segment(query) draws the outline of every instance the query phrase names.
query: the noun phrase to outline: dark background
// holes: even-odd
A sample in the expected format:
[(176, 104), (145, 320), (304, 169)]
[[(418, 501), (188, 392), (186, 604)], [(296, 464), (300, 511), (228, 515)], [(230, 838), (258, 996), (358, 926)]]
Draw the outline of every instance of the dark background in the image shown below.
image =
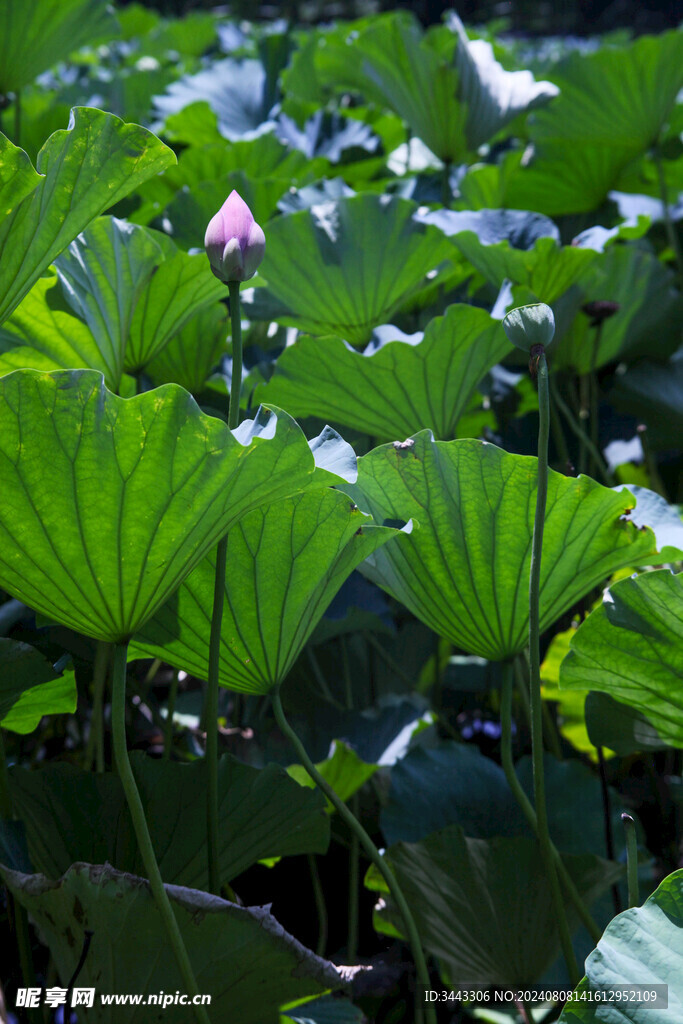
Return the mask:
[(300, 21), (324, 21), (336, 18), (354, 18), (379, 10), (410, 9), (426, 25), (440, 22), (445, 11), (455, 8), (464, 22), (474, 25), (496, 19), (505, 19), (509, 30), (529, 35), (542, 34), (570, 34), (589, 35), (627, 27), (637, 34), (658, 32), (675, 27), (683, 20), (683, 3), (679, 0), (548, 0), (461, 0), (454, 4), (442, 0), (406, 0), (402, 3), (390, 3), (384, 0), (266, 0), (262, 3), (251, 0), (236, 0), (231, 4), (218, 5), (214, 0), (142, 0), (145, 6), (152, 7), (168, 15), (182, 15), (194, 10), (216, 8), (252, 20), (269, 19), (284, 16)]

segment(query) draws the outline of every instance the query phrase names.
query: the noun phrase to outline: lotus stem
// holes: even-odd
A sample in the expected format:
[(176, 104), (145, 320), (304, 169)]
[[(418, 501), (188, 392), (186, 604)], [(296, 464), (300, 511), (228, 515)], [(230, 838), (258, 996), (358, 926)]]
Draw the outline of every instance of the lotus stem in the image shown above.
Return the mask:
[(626, 835), (628, 900), (629, 908), (640, 906), (638, 868), (638, 860), (637, 841), (634, 818), (624, 811), (621, 816)]
[[(501, 763), (509, 786), (528, 822), (534, 834), (538, 837), (538, 823), (535, 809), (520, 783), (514, 768), (512, 752), (512, 713), (513, 667), (511, 662), (505, 660), (502, 664), (501, 724)], [(568, 872), (556, 847), (552, 844), (553, 855), (560, 880), (582, 923), (596, 944), (602, 936), (602, 931), (592, 917)]]
[(575, 988), (581, 977), (574, 952), (549, 832), (545, 791), (544, 766), (543, 719), (540, 672), (540, 576), (548, 481), (548, 447), (550, 402), (548, 365), (543, 347), (539, 346), (541, 352), (532, 352), (536, 357), (539, 403), (539, 415), (537, 495), (532, 544), (529, 589), (529, 649), (531, 728), (534, 793), (538, 840), (553, 903), (564, 957), (572, 984)]
[(671, 212), (668, 200), (668, 190), (660, 153), (656, 146), (653, 155), (657, 173), (660, 197), (662, 202), (665, 228), (669, 244), (674, 254), (678, 270), (679, 277), (683, 280), (683, 256), (674, 224), (671, 216)]
[[(277, 723), (282, 733), (287, 737), (294, 748), (301, 763), (317, 786), (330, 801), (353, 835), (357, 836), (359, 843), (382, 876), (402, 917), (416, 967), (418, 982), (425, 991), (430, 988), (429, 974), (425, 957), (415, 922), (403, 892), (393, 872), (362, 825), (315, 766), (298, 736), (287, 720), (282, 705), (278, 687), (272, 691), (273, 709)], [(423, 1009), (427, 1024), (436, 1024), (436, 1015), (433, 1007), (428, 1005)], [(419, 1013), (422, 1009), (420, 1001), (416, 999), (416, 1009)]]
[[(179, 968), (186, 992), (191, 997), (199, 994), (196, 979), (180, 929), (164, 885), (152, 843), (140, 795), (130, 762), (126, 742), (125, 715), (127, 643), (119, 643), (114, 646), (112, 680), (112, 717), (113, 743), (116, 765), (131, 816), (138, 845), (151, 890)], [(210, 1019), (204, 1006), (193, 1005), (194, 1016), (198, 1024), (210, 1024)]]
[[(207, 794), (207, 842), (209, 890), (217, 896), (220, 892), (219, 844), (218, 761), (218, 734), (217, 730), (221, 632), (225, 591), (227, 537), (223, 537), (217, 544), (212, 617), (210, 633), (207, 686), (204, 710), (206, 738)], [(229, 281), (229, 294), (233, 361), (228, 424), (229, 429), (233, 430), (239, 425), (242, 369), (242, 347), (239, 281)]]
[(173, 673), (169, 693), (167, 704), (167, 714), (165, 723), (163, 759), (167, 761), (170, 757), (173, 742), (174, 722), (174, 716), (178, 690), (179, 678), (179, 672), (176, 668)]

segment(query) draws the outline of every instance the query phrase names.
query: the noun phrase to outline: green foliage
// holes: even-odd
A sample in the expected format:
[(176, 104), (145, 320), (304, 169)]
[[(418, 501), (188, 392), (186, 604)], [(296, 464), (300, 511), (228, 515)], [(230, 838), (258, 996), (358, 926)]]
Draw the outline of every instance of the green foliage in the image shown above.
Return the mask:
[(608, 596), (577, 631), (561, 668), (560, 685), (569, 688), (578, 686), (604, 692), (645, 715), (664, 741), (679, 747), (683, 742), (683, 729), (680, 717), (683, 673), (683, 578), (663, 569), (621, 581), (609, 589)]
[[(492, 445), (473, 440), (434, 441), (426, 430), (405, 442), (382, 446), (360, 459), (358, 484), (344, 489), (379, 521), (413, 517), (420, 527), (402, 542), (400, 554), (390, 547), (376, 553), (363, 565), (363, 572), (412, 610), (421, 621), (466, 651), (494, 660), (510, 658), (524, 649), (528, 634), (528, 580), (536, 478), (534, 459), (510, 455)], [(654, 553), (654, 537), (650, 531), (640, 532), (622, 516), (633, 505), (631, 496), (612, 492), (586, 477), (575, 480), (552, 472), (549, 482), (541, 582), (541, 628), (547, 628), (568, 608), (618, 568)]]

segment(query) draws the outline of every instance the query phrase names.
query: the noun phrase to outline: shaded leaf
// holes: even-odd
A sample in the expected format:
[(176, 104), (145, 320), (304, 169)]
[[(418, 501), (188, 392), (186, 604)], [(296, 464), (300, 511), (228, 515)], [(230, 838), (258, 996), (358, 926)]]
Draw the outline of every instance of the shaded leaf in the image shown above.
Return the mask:
[[(158, 954), (167, 947), (166, 932), (146, 879), (119, 872), (107, 865), (74, 864), (58, 881), (50, 881), (41, 875), (23, 875), (3, 867), (0, 873), (16, 898), (28, 910), (52, 952), (62, 985), (66, 985), (73, 975), (83, 949), (85, 929), (94, 933), (91, 949), (79, 975), (79, 985), (116, 993), (129, 989), (144, 994), (176, 991), (178, 968), (172, 956)], [(206, 893), (177, 886), (167, 887), (200, 991), (212, 994), (211, 1010), (216, 1019), (237, 1019), (242, 1024), (278, 1024), (278, 1006), (291, 999), (344, 987), (343, 979), (333, 966), (307, 950), (280, 925), (264, 907), (240, 907)], [(99, 1024), (118, 1021), (121, 1012), (98, 1002), (88, 1017)], [(159, 1008), (127, 1008), (126, 1019), (134, 1024), (146, 1024), (159, 1013)], [(187, 1021), (187, 1007), (165, 1007), (164, 1020)]]
[[(494, 987), (512, 988), (534, 984), (551, 965), (560, 948), (551, 897), (536, 839), (523, 838), (467, 839), (458, 826), (450, 826), (415, 844), (397, 843), (385, 853), (405, 893), (426, 949), (439, 960), (443, 981), (466, 988), (484, 989)], [(622, 867), (589, 855), (564, 855), (563, 860), (580, 893), (588, 904), (622, 874)], [(400, 929), (400, 920), (390, 903), (375, 916), (382, 928), (385, 918)], [(366, 878), (366, 886), (383, 893), (385, 889), (373, 867)], [(574, 927), (571, 907), (566, 908)]]
[(484, 838), (525, 834), (527, 830), (524, 819), (509, 788), (502, 768), (489, 758), (483, 756), (476, 747), (448, 741), (435, 748), (415, 748), (393, 766), (390, 777), (391, 783), (387, 801), (382, 809), (380, 821), (383, 833), (389, 845), (402, 841), (415, 842), (446, 826), (460, 825), (465, 835)]
[(640, 711), (657, 730), (662, 740), (676, 746), (683, 745), (683, 577), (666, 570), (656, 570), (617, 582), (608, 591), (602, 604), (594, 610), (576, 632), (561, 668), (560, 683), (562, 687), (590, 689), (607, 693), (621, 703)]
[[(14, 809), (25, 824), (33, 867), (51, 878), (57, 878), (73, 863), (88, 857), (95, 863), (109, 862), (118, 869), (136, 873), (144, 871), (119, 778), (112, 773), (93, 774), (64, 763), (46, 764), (36, 771), (14, 768), (9, 776)], [(325, 853), (329, 842), (329, 827), (322, 797), (295, 784), (280, 767), (272, 764), (260, 769), (243, 764), (228, 754), (219, 760), (219, 869), (222, 882), (228, 882), (262, 858), (312, 852)], [(205, 820), (206, 764), (202, 759), (186, 764), (157, 760), (134, 751), (132, 762), (163, 879), (170, 883), (204, 889), (208, 885)]]
[(62, 675), (54, 669), (53, 665), (36, 649), (23, 642), (1, 637), (0, 642), (0, 658), (4, 669), (0, 677), (0, 725), (4, 728), (20, 734), (30, 733), (36, 728), (44, 715), (75, 712), (77, 702), (77, 690), (73, 671), (69, 671)]

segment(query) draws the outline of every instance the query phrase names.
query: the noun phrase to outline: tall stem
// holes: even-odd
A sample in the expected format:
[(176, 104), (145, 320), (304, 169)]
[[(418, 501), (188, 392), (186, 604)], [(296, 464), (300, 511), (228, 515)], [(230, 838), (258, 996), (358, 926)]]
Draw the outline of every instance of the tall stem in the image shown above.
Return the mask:
[(450, 161), (445, 161), (443, 166), (441, 183), (442, 189), (442, 204), (445, 209), (450, 209), (452, 201), (452, 194), (450, 180), (450, 175), (452, 164)]
[[(173, 910), (162, 879), (149, 832), (141, 799), (129, 759), (126, 740), (125, 719), (126, 667), (127, 643), (119, 643), (114, 647), (112, 681), (112, 713), (113, 745), (117, 769), (130, 813), (138, 845), (151, 890), (179, 967), (186, 993), (190, 996), (198, 995), (198, 988), (191, 963)], [(211, 1024), (205, 1007), (196, 1004), (193, 1008), (195, 1020), (200, 1024)]]
[[(371, 861), (381, 874), (402, 917), (414, 959), (419, 983), (427, 991), (430, 987), (429, 973), (415, 922), (402, 890), (393, 872), (361, 824), (343, 802), (332, 787), (316, 768), (306, 751), (300, 739), (287, 720), (282, 705), (278, 687), (272, 693), (273, 707), (276, 720), (281, 731), (289, 740), (296, 751), (301, 763), (317, 786), (328, 798), (352, 833), (356, 835), (360, 844)], [(427, 1024), (436, 1024), (436, 1015), (433, 1007), (428, 1005), (424, 1009)]]
[(549, 375), (545, 353), (542, 349), (537, 361), (539, 407), (538, 462), (537, 493), (531, 557), (529, 593), (530, 704), (531, 708), (533, 778), (538, 840), (554, 906), (563, 953), (573, 988), (581, 978), (574, 953), (549, 833), (544, 779), (542, 707), (540, 671), (540, 577), (548, 479), (549, 393)]
[[(9, 915), (13, 925), (16, 939), (22, 980), (25, 987), (31, 987), (35, 985), (35, 974), (27, 913), (25, 909), (8, 890), (8, 905)], [(0, 727), (0, 818), (8, 820), (13, 819), (13, 809), (7, 767), (3, 735)], [(30, 1009), (28, 1013), (29, 1021), (34, 1024), (39, 1020), (39, 1014)]]
[(239, 425), (243, 356), (241, 325), (240, 297), (239, 293), (240, 282), (232, 281), (228, 283), (231, 323), (232, 351), (232, 371), (228, 425), (232, 431)]
[(660, 196), (663, 206), (663, 210), (666, 233), (671, 248), (675, 257), (679, 275), (683, 280), (683, 256), (679, 242), (675, 226), (672, 219), (668, 199), (668, 191), (663, 167), (661, 157), (656, 147), (654, 153), (654, 161), (657, 173)]
[(85, 764), (87, 771), (91, 768), (94, 756), (96, 770), (99, 774), (105, 771), (104, 755), (104, 731), (103, 727), (104, 695), (110, 652), (110, 644), (104, 641), (98, 641), (95, 657), (93, 673), (93, 701), (90, 731), (86, 748)]
[[(590, 396), (590, 436), (593, 450), (599, 452), (599, 386), (596, 369), (603, 328), (604, 320), (600, 320), (594, 330), (594, 334), (589, 378)], [(597, 473), (599, 467), (595, 460), (595, 455), (591, 453), (590, 473)]]
[(634, 818), (624, 811), (621, 816), (624, 824), (626, 836), (628, 898), (629, 908), (640, 905), (638, 869), (637, 841)]
[(15, 91), (14, 104), (14, 144), (19, 147), (21, 146), (21, 90)]
[[(511, 662), (507, 661), (502, 663), (501, 728), (501, 763), (509, 786), (528, 822), (534, 834), (538, 836), (538, 826), (536, 812), (534, 807), (520, 783), (514, 768), (512, 749), (512, 715), (513, 669)], [(581, 921), (596, 945), (602, 935), (602, 931), (593, 919), (569, 874), (556, 847), (552, 843), (553, 855), (559, 877)]]
[(612, 487), (615, 481), (600, 452), (594, 445), (562, 397), (558, 389), (552, 385), (553, 400), (562, 413), (569, 427), (574, 434), (594, 458), (606, 485)]
[[(210, 633), (207, 686), (204, 710), (206, 738), (207, 794), (207, 845), (209, 889), (213, 894), (220, 894), (219, 844), (218, 757), (218, 734), (217, 730), (221, 633), (225, 592), (227, 537), (223, 537), (217, 544), (212, 617)], [(242, 369), (242, 348), (239, 282), (231, 280), (228, 284), (230, 307), (232, 346), (232, 374), (228, 420), (229, 429), (234, 430), (239, 424)]]
[(316, 954), (321, 957), (325, 955), (328, 937), (328, 920), (327, 911), (324, 894), (317, 866), (315, 855), (309, 853), (307, 857), (311, 879), (318, 921), (318, 937), (316, 945)]
[(177, 698), (179, 679), (179, 672), (176, 668), (173, 672), (167, 703), (167, 714), (165, 723), (163, 759), (169, 760), (173, 743), (174, 721), (174, 716)]

